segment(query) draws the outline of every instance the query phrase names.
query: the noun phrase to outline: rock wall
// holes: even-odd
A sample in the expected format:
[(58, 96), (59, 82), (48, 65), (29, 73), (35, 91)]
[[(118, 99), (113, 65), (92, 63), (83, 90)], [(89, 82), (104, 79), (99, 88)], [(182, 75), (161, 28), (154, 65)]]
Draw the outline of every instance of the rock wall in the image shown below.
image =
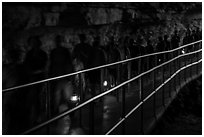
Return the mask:
[(116, 41), (117, 40), (128, 35), (135, 39), (137, 39), (138, 34), (142, 34), (145, 39), (149, 36), (154, 46), (157, 42), (158, 36), (165, 34), (172, 35), (175, 29), (177, 29), (182, 37), (187, 27), (193, 28), (198, 27), (201, 29), (202, 14), (202, 3), (129, 3), (64, 3), (3, 3), (2, 10), (3, 8), (3, 44), (2, 51), (3, 55), (2, 59), (4, 64), (12, 63), (9, 56), (9, 50), (13, 49), (14, 47), (22, 51), (20, 62), (22, 62), (27, 51), (31, 48), (27, 44), (27, 39), (33, 35), (39, 35), (43, 44), (43, 49), (48, 53), (55, 47), (54, 40), (55, 36), (59, 34), (65, 35), (66, 39), (66, 47), (73, 49), (75, 44), (79, 43), (78, 34), (83, 33), (87, 34), (88, 41), (91, 45), (94, 36), (99, 35), (101, 36), (101, 45), (106, 45), (108, 38), (112, 35), (114, 35)]
[(201, 76), (194, 80), (183, 87), (179, 92), (177, 96), (170, 105), (165, 112), (162, 117), (158, 122), (158, 123), (155, 128), (150, 134), (157, 135), (201, 135), (202, 133), (202, 76)]

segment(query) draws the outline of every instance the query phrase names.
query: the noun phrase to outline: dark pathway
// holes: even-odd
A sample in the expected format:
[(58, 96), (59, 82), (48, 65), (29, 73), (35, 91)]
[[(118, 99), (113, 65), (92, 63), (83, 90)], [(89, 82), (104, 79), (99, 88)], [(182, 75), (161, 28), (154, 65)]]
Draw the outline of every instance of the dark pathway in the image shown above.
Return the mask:
[[(125, 119), (125, 128), (126, 129), (122, 128), (122, 123), (109, 134), (120, 135), (124, 134), (129, 135), (148, 134), (151, 130), (158, 118), (160, 118), (173, 99), (177, 96), (178, 91), (187, 83), (194, 79), (198, 76), (197, 72), (201, 72), (200, 67), (195, 66), (188, 68), (184, 71), (178, 74), (171, 80), (162, 88), (156, 92), (155, 97), (155, 107), (154, 104), (154, 96), (150, 97), (147, 101), (143, 103), (143, 113), (141, 113), (141, 106), (135, 111)], [(82, 134), (93, 134), (98, 135), (105, 134), (112, 128), (121, 120), (122, 116), (122, 99), (121, 94), (123, 89), (118, 89), (119, 97), (118, 101), (114, 93), (112, 93), (103, 97), (102, 100), (98, 100), (92, 103), (93, 112), (90, 108), (91, 106), (90, 104), (80, 109), (75, 112), (75, 120), (71, 123), (77, 127), (81, 129), (85, 132)], [(125, 89), (125, 116), (140, 102), (141, 92), (143, 92), (143, 98), (146, 98), (153, 90), (153, 73), (149, 73), (143, 77), (143, 91), (140, 87), (139, 80), (136, 80), (130, 83), (130, 90)], [(165, 70), (159, 69), (155, 73), (155, 87), (158, 87), (162, 82), (170, 77), (174, 73), (176, 68), (178, 69), (178, 64), (174, 64), (173, 62), (170, 64), (165, 66)], [(57, 128), (54, 124), (50, 129), (51, 133), (49, 134), (67, 134), (63, 132), (61, 133), (56, 132)], [(60, 129), (65, 128), (69, 128), (69, 125), (60, 125)], [(181, 62), (181, 66), (185, 66), (185, 62)], [(196, 61), (196, 58), (192, 57), (192, 61)], [(191, 63), (188, 60), (186, 64)], [(160, 133), (155, 132), (156, 135)], [(162, 75), (164, 70), (164, 76)], [(38, 132), (37, 134), (43, 134)], [(187, 116), (183, 119), (188, 118)], [(47, 133), (45, 132), (42, 130), (43, 133)], [(192, 115), (188, 117), (193, 117)], [(171, 70), (171, 75), (170, 72), (170, 68)]]
[[(122, 105), (121, 98), (119, 103), (113, 95), (108, 95), (103, 98), (104, 103), (96, 102), (94, 108), (95, 112), (94, 117), (94, 131), (93, 129), (94, 134), (104, 134), (108, 132), (117, 122), (119, 122), (122, 116)], [(143, 134), (147, 134), (153, 125), (155, 121), (154, 113), (153, 100), (152, 96), (148, 101), (143, 104), (143, 124), (141, 120), (141, 106), (127, 118), (125, 124), (125, 134), (130, 135)], [(184, 75), (184, 71), (183, 71), (172, 80), (156, 93), (156, 112), (157, 118), (161, 116), (165, 109), (164, 104), (168, 106), (168, 105), (174, 97), (176, 97), (177, 91), (182, 87), (180, 86), (185, 84)], [(139, 79), (130, 84), (130, 90), (125, 92), (125, 113), (126, 115), (139, 103), (140, 99), (140, 93)], [(144, 77), (144, 81), (143, 92), (144, 98), (148, 96), (153, 90), (153, 77), (152, 73)], [(89, 107), (82, 108), (82, 126), (85, 130), (87, 134), (91, 134), (89, 129), (90, 125), (90, 111)], [(156, 78), (155, 85), (157, 88), (162, 82), (162, 70), (158, 69), (157, 73), (155, 73)], [(172, 64), (166, 67), (164, 75), (164, 79), (169, 78), (170, 74), (168, 67), (171, 67), (172, 71), (174, 69), (172, 66), (175, 66)], [(123, 134), (122, 131), (122, 124), (110, 133), (119, 135)], [(196, 71), (197, 67), (192, 67), (192, 75), (196, 76)], [(189, 80), (191, 74), (186, 72), (186, 74)], [(184, 62), (182, 62), (180, 66), (184, 66)], [(143, 125), (143, 128), (141, 128), (141, 122)], [(180, 84), (179, 79), (181, 79), (181, 83)], [(164, 97), (164, 103), (163, 102), (163, 95)]]

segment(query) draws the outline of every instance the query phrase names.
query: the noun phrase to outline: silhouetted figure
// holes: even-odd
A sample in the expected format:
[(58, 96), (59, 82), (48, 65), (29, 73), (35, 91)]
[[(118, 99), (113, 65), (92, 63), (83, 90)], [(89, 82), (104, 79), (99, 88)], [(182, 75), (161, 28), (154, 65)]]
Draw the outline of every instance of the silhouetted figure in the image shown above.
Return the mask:
[[(90, 62), (90, 67), (94, 67), (102, 65), (104, 65), (106, 62), (104, 54), (100, 47), (100, 37), (98, 36), (94, 38), (94, 40), (91, 50), (92, 52), (91, 57), (92, 55)], [(90, 71), (88, 72), (88, 76), (91, 86), (92, 84), (91, 88), (92, 86), (93, 95), (96, 94), (96, 90), (99, 91), (101, 79), (101, 73), (102, 69), (98, 69), (96, 70)]]
[(165, 48), (166, 52), (167, 50), (171, 50), (172, 48), (169, 40), (168, 39), (168, 35), (164, 35), (164, 40)]
[(131, 57), (136, 57), (140, 55), (141, 54), (141, 50), (139, 45), (136, 45), (136, 41), (135, 43), (134, 39), (130, 39), (129, 42), (129, 46), (131, 54)]
[[(137, 43), (140, 47), (140, 51), (141, 53), (139, 54), (143, 55), (146, 55), (148, 51), (147, 50), (147, 45), (146, 41), (143, 37), (139, 35), (138, 40), (137, 38)], [(141, 71), (143, 72), (147, 70), (148, 68), (148, 58), (147, 57), (145, 58), (141, 58)]]
[[(195, 42), (197, 38), (196, 37), (196, 31), (195, 30), (191, 30), (190, 36), (189, 39), (189, 43), (191, 43)], [(188, 47), (190, 52), (194, 50), (195, 45), (194, 44), (189, 46)]]
[(79, 60), (83, 62), (85, 69), (90, 68), (90, 63), (91, 57), (92, 51), (91, 53), (92, 47), (88, 44), (86, 42), (86, 38), (85, 34), (81, 34), (79, 35), (80, 43), (76, 45), (73, 53), (74, 54), (74, 58), (78, 58)]
[[(154, 53), (154, 49), (153, 45), (152, 45), (150, 40), (147, 40), (147, 45), (146, 50), (148, 55), (149, 54)], [(151, 68), (153, 68), (154, 64), (154, 59), (151, 58), (154, 56), (150, 56), (149, 58), (148, 56), (149, 66)]]
[(146, 53), (146, 52), (145, 48), (142, 47), (145, 47), (141, 44), (143, 44), (143, 39), (141, 35), (140, 34), (137, 38), (135, 45), (136, 46), (137, 46), (139, 50), (134, 52), (137, 52), (137, 55), (140, 56), (141, 55), (145, 55)]
[[(168, 35), (164, 35), (164, 41), (165, 49), (163, 50), (167, 51), (172, 49), (170, 42), (168, 39)], [(170, 58), (170, 54), (168, 53), (169, 54), (164, 54), (165, 57), (168, 61)]]
[[(141, 47), (137, 44), (135, 43), (134, 39), (130, 39), (129, 42), (129, 46), (131, 57), (131, 58), (139, 56), (141, 53)], [(139, 70), (138, 69), (138, 63), (139, 65), (138, 60), (134, 60), (133, 62), (132, 60), (132, 65), (131, 66), (132, 70), (136, 72), (137, 74)]]
[[(67, 48), (63, 47), (64, 41), (64, 37), (59, 35), (55, 37), (55, 40), (56, 48), (51, 51), (50, 56), (50, 76), (53, 77), (54, 77), (71, 73), (74, 71), (70, 52), (69, 51)], [(68, 108), (69, 108), (69, 106), (68, 102), (70, 98), (73, 93), (72, 77), (66, 77), (64, 78), (52, 81), (51, 84), (51, 109), (52, 115), (57, 114), (60, 112), (60, 107), (64, 105)]]
[(188, 32), (186, 32), (184, 37), (183, 40), (183, 45), (185, 45), (191, 42), (189, 41), (190, 39), (190, 33)]
[(141, 46), (140, 50), (141, 48), (141, 55), (145, 55), (149, 52), (147, 52), (147, 47)]
[(202, 38), (202, 30), (201, 32), (198, 26), (196, 29), (197, 40), (201, 40)]
[(174, 34), (171, 40), (171, 45), (173, 49), (178, 48), (179, 47), (180, 37), (179, 38), (178, 33), (176, 29), (174, 32)]
[[(25, 64), (26, 70), (28, 77), (28, 82), (32, 82), (41, 80), (47, 78), (45, 77), (46, 73), (47, 57), (46, 51), (45, 53), (41, 48), (42, 44), (39, 38), (39, 37), (36, 36), (34, 37), (29, 38), (28, 43), (32, 48), (31, 50), (27, 52), (24, 64)], [(42, 83), (40, 84), (34, 85), (27, 88), (28, 92), (29, 91), (26, 98), (28, 100), (25, 102), (29, 102), (31, 103), (27, 103), (27, 108), (29, 109), (30, 113), (30, 119), (29, 117), (30, 122), (30, 126), (32, 126), (38, 123), (43, 122), (40, 119), (44, 112), (43, 101), (43, 87), (45, 86), (44, 83)]]
[(189, 43), (192, 43), (193, 42), (192, 31), (189, 27), (187, 30), (187, 32), (189, 36), (189, 41), (188, 39)]
[(107, 50), (108, 54), (109, 58), (108, 56), (109, 59), (109, 63), (113, 63), (117, 61), (118, 61), (120, 55), (119, 54), (115, 49), (117, 48), (116, 44), (114, 42), (114, 37), (113, 36), (109, 38), (109, 42), (107, 46)]
[[(202, 38), (202, 30), (201, 32), (198, 26), (196, 29), (196, 41), (203, 39)], [(199, 43), (196, 45), (196, 49), (202, 48), (200, 47), (202, 46), (201, 43)]]
[(197, 31), (193, 30), (191, 35), (192, 39), (192, 42), (194, 42), (198, 40), (198, 35), (197, 37), (196, 32)]
[(150, 40), (147, 40), (147, 45), (146, 50), (148, 55), (149, 54), (154, 53), (154, 48)]
[[(186, 33), (185, 32), (185, 37), (183, 39), (183, 45), (184, 45), (188, 44), (192, 42), (191, 37), (190, 33), (191, 35), (191, 33), (189, 29), (188, 29)], [(187, 52), (190, 52), (191, 48), (191, 46), (188, 46), (186, 49)]]
[(64, 47), (63, 46), (64, 39), (63, 36), (58, 35), (58, 37), (57, 35), (55, 39), (56, 47), (56, 48), (51, 51), (50, 56), (50, 76), (53, 77), (62, 75), (67, 74), (73, 72), (73, 67), (72, 62), (71, 55), (68, 49)]
[(157, 51), (160, 52), (164, 51), (165, 49), (165, 44), (161, 36), (157, 39), (159, 40), (157, 46)]
[(91, 66), (94, 67), (101, 65), (104, 65), (105, 63), (105, 59), (103, 54), (101, 50), (100, 39), (99, 35), (98, 37), (97, 35), (94, 39), (92, 51), (93, 51), (92, 54), (92, 56), (95, 58), (92, 58), (91, 62)]
[[(156, 47), (157, 48), (157, 52), (161, 52), (165, 50), (165, 44), (161, 36), (157, 39), (159, 40)], [(158, 57), (158, 62), (159, 64), (163, 63), (164, 59), (164, 58), (163, 54), (159, 54)]]
[[(197, 26), (196, 30), (193, 30), (192, 32), (192, 36), (193, 42), (195, 42), (201, 39), (201, 34), (198, 27)], [(194, 50), (199, 49), (199, 43), (197, 43), (193, 45)]]
[[(120, 39), (121, 43), (120, 50), (122, 54), (122, 60), (128, 59), (132, 57), (131, 56), (129, 46), (129, 36), (126, 36), (122, 42), (122, 38)], [(131, 70), (131, 62), (127, 62), (127, 63), (122, 64), (121, 73), (122, 77), (121, 75), (121, 80), (124, 81), (130, 78)]]
[(125, 59), (131, 58), (129, 47), (129, 37), (127, 36), (124, 38), (123, 45), (125, 55)]
[(48, 60), (46, 52), (41, 49), (42, 44), (39, 38), (39, 37), (36, 36), (34, 37), (29, 38), (28, 43), (30, 47), (31, 45), (32, 49), (29, 51), (28, 51), (26, 55), (24, 65), (25, 63), (26, 68), (28, 71), (28, 72), (31, 76), (34, 75), (34, 77), (29, 77), (32, 79), (30, 79), (31, 81), (29, 82), (42, 79), (45, 77), (42, 75), (45, 71), (45, 68), (47, 63), (47, 59)]
[[(114, 38), (113, 36), (109, 38), (109, 42), (107, 46), (107, 51), (106, 49), (108, 56), (108, 63), (113, 63), (118, 61), (121, 60), (119, 50), (117, 48), (116, 44), (114, 42)], [(118, 81), (117, 81), (119, 77), (118, 76), (118, 72), (117, 74), (118, 70), (117, 72), (119, 66), (117, 64), (116, 66), (112, 66), (108, 67), (109, 74), (113, 77), (113, 83), (116, 84), (117, 84)]]

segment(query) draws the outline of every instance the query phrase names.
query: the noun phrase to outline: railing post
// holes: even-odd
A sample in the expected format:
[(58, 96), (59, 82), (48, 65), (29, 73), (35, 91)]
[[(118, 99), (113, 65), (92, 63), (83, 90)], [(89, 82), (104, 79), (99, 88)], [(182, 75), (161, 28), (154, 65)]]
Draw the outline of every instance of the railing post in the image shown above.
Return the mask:
[[(184, 71), (185, 71), (185, 84), (189, 83), (188, 82), (188, 76), (187, 69), (186, 67)], [(185, 67), (188, 65), (188, 55), (185, 55)], [(184, 53), (186, 54), (190, 53), (188, 52)]]
[[(50, 81), (46, 82), (46, 109), (45, 107), (46, 111), (46, 117), (47, 119), (46, 120), (50, 119), (50, 89), (49, 85), (50, 87), (49, 82)], [(47, 135), (51, 134), (50, 133), (50, 127), (48, 124), (46, 131), (47, 129)]]
[[(153, 98), (153, 102), (154, 116), (156, 121), (157, 121), (156, 110), (156, 94), (155, 92)], [(156, 85), (155, 86), (156, 82), (155, 73), (156, 70), (154, 70), (153, 73), (153, 91), (155, 91)], [(155, 54), (155, 60), (154, 65), (155, 67), (157, 63), (157, 59)]]
[[(197, 69), (197, 76), (199, 73), (199, 62), (196, 66), (198, 67), (196, 67)], [(197, 62), (199, 59), (199, 52), (195, 54), (197, 54)], [(198, 51), (200, 49), (199, 47)]]
[[(170, 80), (169, 85), (169, 96), (171, 99), (171, 95), (172, 85), (171, 87), (172, 83), (172, 80)], [(171, 67), (172, 69), (171, 63), (170, 61), (169, 66), (169, 76), (170, 78), (172, 74), (172, 70)], [(170, 55), (169, 59), (172, 59), (172, 53), (169, 53), (169, 57)]]
[[(78, 76), (79, 80), (79, 84), (80, 96), (80, 102), (83, 102), (84, 100), (83, 86), (83, 80), (82, 82), (83, 77), (81, 72), (79, 75), (78, 73), (79, 78)], [(79, 124), (81, 127), (82, 123), (82, 111), (80, 108), (79, 113)]]
[[(193, 71), (194, 66), (192, 66), (191, 69), (192, 73), (192, 77), (193, 77), (195, 73)], [(192, 63), (194, 62), (196, 55), (197, 54), (193, 54), (193, 60), (192, 58), (193, 62)], [(196, 45), (198, 44), (194, 44), (193, 51), (193, 53), (196, 49)]]
[(103, 67), (100, 71), (100, 92), (101, 94), (104, 90), (104, 84), (103, 86), (104, 78), (104, 70)]
[[(197, 76), (199, 73), (199, 63), (198, 63), (196, 68), (197, 70), (196, 69), (197, 72)], [(199, 59), (199, 54), (200, 52), (195, 53), (198, 55), (196, 55), (197, 59), (196, 61), (200, 60)], [(198, 43), (198, 50), (200, 50), (200, 44), (202, 43)]]
[[(126, 114), (125, 109), (125, 94), (126, 86), (124, 86), (122, 92), (122, 118), (125, 118), (125, 112)], [(123, 121), (122, 126), (122, 134), (125, 135), (125, 121)]]
[[(144, 125), (143, 127), (144, 122), (143, 119), (143, 113), (144, 115), (143, 110), (144, 112), (143, 108), (144, 110), (143, 105), (142, 103), (141, 108), (141, 131), (143, 135), (144, 133), (144, 128), (143, 130)], [(143, 77), (141, 77), (141, 100), (139, 101), (143, 101)]]
[[(174, 89), (177, 94), (176, 83), (176, 77), (173, 78), (174, 84)], [(174, 68), (174, 73), (177, 71), (176, 66), (176, 60), (173, 61), (174, 66), (173, 64)], [(177, 57), (176, 56), (175, 52), (174, 54), (175, 50), (173, 53), (173, 58)]]
[[(94, 101), (92, 102), (90, 102), (89, 107), (89, 133), (90, 135), (94, 135), (94, 127), (95, 117), (94, 113), (95, 113), (94, 109), (95, 105), (96, 102)], [(94, 97), (96, 94), (96, 88), (95, 87), (93, 88), (92, 86), (91, 91), (91, 97)]]
[[(178, 75), (179, 77), (179, 90), (181, 87), (181, 70)], [(181, 69), (181, 58), (182, 57), (178, 58), (178, 62), (179, 70)], [(178, 52), (178, 56), (179, 56), (181, 52), (179, 48)]]
[[(139, 90), (140, 94), (140, 102), (144, 101), (143, 100), (143, 77), (141, 77), (139, 78), (139, 82), (140, 92)], [(143, 103), (141, 106), (141, 124), (140, 122), (141, 133), (144, 134), (143, 125)], [(139, 70), (139, 75), (142, 71), (143, 73), (143, 66), (141, 62), (141, 59), (139, 59), (139, 66), (138, 64)]]
[[(162, 102), (164, 109), (165, 107), (165, 93), (163, 92), (165, 92), (164, 88), (165, 90), (164, 86), (165, 87), (164, 85), (162, 88)], [(162, 84), (163, 84), (165, 80), (163, 79), (165, 79), (164, 75), (165, 71), (164, 73), (165, 69), (164, 68), (165, 66), (166, 65), (162, 66), (162, 72), (161, 70), (162, 74)], [(163, 62), (165, 62), (164, 55), (163, 57)]]
[[(185, 56), (183, 56), (182, 55), (181, 60), (182, 67), (185, 67)], [(183, 71), (183, 77), (182, 75), (183, 78), (181, 82), (183, 86), (185, 82), (185, 70), (181, 70)], [(186, 51), (185, 48), (184, 51)], [(186, 53), (181, 53), (184, 54)]]
[[(185, 55), (185, 67), (188, 65), (188, 55)], [(185, 84), (187, 84), (187, 70), (186, 67), (184, 71), (185, 71)], [(186, 53), (184, 54), (190, 53), (188, 52)], [(188, 49), (186, 50), (188, 51)]]
[[(180, 83), (180, 73), (177, 73), (175, 77), (176, 83), (176, 90), (178, 94)], [(180, 63), (179, 65), (180, 60), (179, 62), (180, 58), (177, 58), (176, 61), (176, 70), (177, 72), (180, 68)], [(180, 56), (179, 55), (179, 53), (180, 49), (175, 51), (176, 53), (176, 57)], [(178, 81), (178, 82), (177, 83), (177, 81)]]
[[(122, 77), (121, 79), (121, 74), (120, 69), (122, 72), (121, 68), (122, 70), (122, 66), (123, 65), (119, 64), (116, 66), (117, 70), (116, 68), (117, 73), (116, 71), (117, 75), (117, 77), (115, 86), (121, 83)], [(119, 89), (117, 90), (116, 91), (116, 96), (118, 103), (120, 100), (119, 97), (120, 99), (120, 94), (121, 90)]]
[[(192, 65), (190, 68), (190, 80), (192, 80)], [(193, 55), (191, 53), (190, 57), (191, 55), (190, 60), (190, 64), (192, 64), (193, 60), (192, 62), (193, 58)], [(190, 51), (193, 52), (195, 50), (192, 48), (194, 50)]]
[[(131, 78), (131, 62), (128, 62), (127, 66), (128, 74), (128, 78), (127, 76), (128, 80)], [(128, 88), (127, 92), (129, 92), (130, 88), (130, 83), (128, 83)]]
[(90, 108), (89, 111), (90, 109), (89, 120), (89, 124), (90, 130), (89, 128), (90, 135), (94, 135), (94, 118), (95, 120), (94, 111), (94, 103), (96, 102), (91, 102), (90, 104)]
[(149, 70), (150, 68), (149, 56), (146, 57), (147, 64), (146, 68), (147, 66), (146, 70)]

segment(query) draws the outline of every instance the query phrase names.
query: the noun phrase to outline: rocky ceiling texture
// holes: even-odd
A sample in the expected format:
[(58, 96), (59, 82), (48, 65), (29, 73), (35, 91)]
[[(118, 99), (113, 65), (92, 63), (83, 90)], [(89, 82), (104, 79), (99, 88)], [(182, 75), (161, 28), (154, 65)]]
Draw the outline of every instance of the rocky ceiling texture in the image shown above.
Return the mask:
[(48, 53), (54, 46), (53, 38), (58, 34), (62, 34), (66, 36), (67, 42), (67, 46), (72, 46), (79, 42), (77, 35), (80, 33), (84, 33), (87, 35), (89, 44), (93, 41), (93, 36), (97, 35), (101, 35), (101, 44), (105, 45), (109, 36), (114, 35), (115, 39), (129, 35), (134, 38), (140, 33), (146, 37), (151, 37), (152, 43), (156, 44), (159, 35), (167, 34), (171, 36), (175, 29), (179, 30), (180, 35), (183, 35), (187, 27), (193, 28), (198, 27), (201, 29), (202, 23), (202, 3), (193, 2), (193, 3), (153, 3), (141, 3), (137, 2), (133, 3), (125, 3), (113, 2), (103, 3), (99, 2), (95, 3), (88, 2), (86, 3), (82, 2), (72, 3), (71, 2), (65, 3), (60, 2), (58, 3), (40, 3), (34, 2), (24, 3), (20, 2), (16, 3), (7, 3), (3, 2), (2, 10), (3, 48), (3, 62), (10, 63), (7, 53), (14, 45), (21, 49), (25, 54), (30, 48), (27, 44), (27, 38), (33, 35), (40, 35), (43, 45), (43, 49)]

